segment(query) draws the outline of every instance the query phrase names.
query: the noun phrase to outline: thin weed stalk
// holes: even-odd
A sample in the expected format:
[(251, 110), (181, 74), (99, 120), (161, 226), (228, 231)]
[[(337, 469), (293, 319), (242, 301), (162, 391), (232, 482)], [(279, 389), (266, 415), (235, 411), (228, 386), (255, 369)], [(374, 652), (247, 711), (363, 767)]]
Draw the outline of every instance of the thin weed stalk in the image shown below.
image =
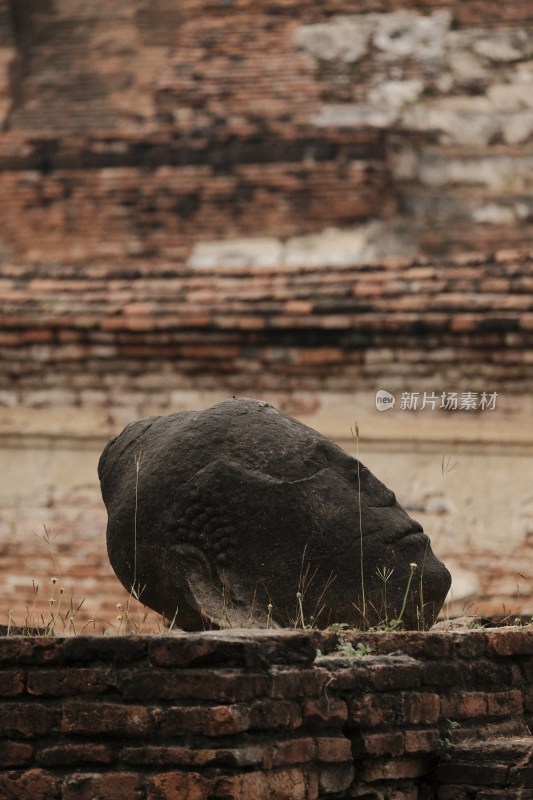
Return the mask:
[(296, 618), (294, 626), (295, 628), (299, 627), (305, 630), (306, 626), (303, 605), (302, 593), (299, 590), (296, 594)]
[(367, 611), (365, 589), (364, 562), (363, 528), (362, 521), (361, 490), (360, 465), (359, 458), (359, 426), (357, 421), (355, 421), (355, 431), (351, 427), (351, 433), (356, 445), (357, 480), (358, 502), (359, 536), (361, 590), (362, 608), (362, 616), (366, 621)]
[(400, 613), (397, 619), (397, 623), (401, 624), (406, 607), (410, 589), (414, 574), (417, 568), (417, 564), (413, 562), (410, 565), (410, 571), (406, 587), (403, 598), (403, 601)]
[(383, 608), (385, 616), (384, 620), (386, 627), (389, 624), (388, 609), (387, 584), (393, 573), (394, 569), (385, 565), (382, 567), (376, 569), (376, 574), (378, 578), (382, 581), (383, 587), (383, 601), (384, 605)]
[(47, 529), (46, 525), (43, 525), (44, 533), (38, 534), (34, 532), (34, 535), (48, 547), (54, 566), (54, 574), (61, 578), (61, 574), (56, 556), (55, 546), (54, 543), (59, 533), (59, 531), (53, 534)]
[(292, 624), (295, 628), (309, 629), (315, 627), (318, 620), (323, 613), (326, 606), (325, 599), (336, 577), (331, 573), (325, 582), (317, 599), (313, 610), (313, 614), (306, 620), (304, 609), (304, 602), (306, 593), (316, 577), (318, 571), (317, 567), (311, 574), (311, 565), (306, 561), (307, 545), (305, 545), (302, 555), (298, 590), (296, 594), (296, 616)]

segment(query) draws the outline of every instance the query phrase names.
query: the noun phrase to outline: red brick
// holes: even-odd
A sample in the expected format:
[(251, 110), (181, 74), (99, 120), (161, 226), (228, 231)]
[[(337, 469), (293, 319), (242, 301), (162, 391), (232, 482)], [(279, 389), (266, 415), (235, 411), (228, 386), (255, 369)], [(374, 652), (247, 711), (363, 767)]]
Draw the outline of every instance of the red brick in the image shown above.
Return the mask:
[(77, 667), (68, 669), (60, 668), (49, 670), (38, 670), (29, 672), (27, 678), (27, 690), (29, 694), (44, 696), (55, 696), (85, 694), (98, 694), (106, 692), (113, 682), (113, 671), (109, 668), (89, 668)]
[(20, 344), (24, 341), (24, 335), (14, 332), (0, 331), (0, 346), (4, 345), (11, 346), (16, 346)]
[(378, 690), (385, 690), (415, 688), (421, 685), (422, 665), (412, 660), (410, 662), (404, 657), (388, 657), (391, 663), (376, 663), (370, 660), (368, 664), (369, 669), (368, 671), (369, 683), (372, 687)]
[(71, 701), (66, 701), (63, 705), (63, 714), (61, 724), (61, 731), (66, 734), (73, 734), (93, 735), (108, 734), (129, 737), (144, 737), (150, 733), (152, 727), (149, 712), (144, 706), (133, 706), (110, 703), (99, 703)]
[(352, 723), (362, 727), (375, 727), (382, 724), (392, 725), (395, 721), (400, 699), (392, 695), (378, 695), (366, 694), (355, 698), (350, 702), (349, 713), (349, 718)]
[(308, 697), (322, 693), (326, 684), (330, 681), (331, 675), (327, 670), (315, 668), (311, 669), (287, 669), (277, 668), (270, 673), (268, 693), (270, 697), (279, 698)]
[(350, 740), (344, 737), (321, 737), (316, 739), (316, 757), (318, 761), (332, 762), (352, 761), (352, 746)]
[(487, 690), (498, 689), (508, 686), (511, 681), (511, 674), (510, 665), (506, 663), (495, 663), (495, 660), (481, 659), (474, 659), (470, 662), (461, 664), (463, 675), (463, 684), (475, 687), (482, 687)]
[(319, 348), (301, 348), (294, 351), (294, 363), (305, 365), (338, 364), (342, 364), (346, 362), (347, 356), (346, 352), (338, 348), (330, 348), (323, 347)]
[(439, 695), (432, 693), (427, 693), (405, 692), (401, 694), (402, 700), (401, 717), (404, 722), (411, 724), (430, 724), (435, 722), (439, 719), (440, 713), (440, 700)]
[(503, 278), (487, 278), (482, 280), (479, 287), (482, 292), (493, 292), (498, 294), (508, 292), (510, 287), (510, 283), (509, 279)]
[(219, 636), (207, 635), (155, 637), (150, 643), (150, 659), (159, 666), (178, 667), (212, 664), (218, 668), (241, 666), (253, 671), (259, 667), (264, 670), (267, 665), (282, 664), (286, 669), (288, 665), (298, 665), (299, 669), (315, 661), (317, 644), (312, 632), (290, 629), (276, 630), (249, 630), (226, 632)]
[(16, 734), (26, 738), (33, 738), (41, 736), (58, 727), (60, 716), (59, 710), (53, 707), (31, 702), (27, 703), (18, 703), (13, 702), (0, 704), (0, 729), (6, 735)]
[(81, 773), (64, 778), (61, 800), (103, 800), (144, 800), (144, 793), (141, 782), (141, 776), (137, 774), (124, 772), (111, 772), (107, 771), (103, 774)]
[(353, 287), (352, 292), (355, 297), (374, 297), (383, 295), (384, 289), (383, 282), (375, 282), (369, 283), (357, 282), (355, 286)]
[(468, 660), (485, 657), (487, 650), (487, 634), (485, 630), (468, 630), (463, 632), (454, 631), (447, 635), (452, 640), (455, 652), (460, 657)]
[(404, 732), (404, 747), (407, 754), (436, 752), (439, 747), (439, 731), (435, 729), (433, 730), (408, 730)]
[(48, 342), (52, 341), (54, 337), (52, 331), (48, 329), (44, 328), (39, 328), (31, 330), (26, 330), (23, 335), (23, 342), (33, 342), (37, 343)]
[(138, 766), (159, 767), (167, 766), (226, 767), (232, 768), (270, 765), (270, 745), (263, 744), (259, 746), (245, 744), (240, 747), (203, 748), (197, 749), (174, 746), (148, 746), (123, 748), (120, 753), (120, 758), (124, 763)]
[(77, 744), (72, 744), (66, 743), (42, 748), (36, 753), (36, 762), (41, 766), (52, 768), (59, 766), (75, 766), (83, 764), (110, 764), (113, 760), (113, 755), (110, 746), (91, 743)]
[[(153, 664), (165, 667), (184, 667), (191, 666), (198, 662), (204, 663), (215, 658), (220, 666), (224, 666), (224, 656), (216, 651), (220, 649), (220, 643), (215, 639), (199, 636), (194, 638), (182, 637), (171, 638), (171, 637), (156, 638), (150, 642), (150, 659)], [(231, 650), (231, 656), (235, 661), (240, 654), (241, 660), (246, 649), (241, 642), (240, 653), (236, 652), (235, 645)]]
[(19, 695), (24, 692), (24, 673), (14, 670), (4, 670), (0, 672), (0, 696), (5, 697), (11, 697)]
[(342, 796), (353, 781), (355, 771), (352, 764), (339, 764), (335, 765), (325, 765), (320, 768), (318, 776), (319, 778), (319, 790), (326, 795), (331, 795)]
[[(8, 772), (0, 774), (0, 797), (4, 800), (59, 800), (60, 796), (60, 779), (55, 776), (38, 769), (34, 769), (23, 772)], [(62, 796), (61, 800), (65, 800)]]
[(348, 720), (348, 709), (345, 701), (339, 698), (324, 696), (318, 699), (309, 698), (304, 701), (302, 707), (303, 717), (306, 725), (314, 727), (337, 727), (342, 725)]
[(310, 738), (302, 738), (298, 739), (291, 739), (277, 742), (274, 746), (273, 761), (273, 766), (282, 766), (294, 764), (306, 764), (312, 761), (314, 757), (316, 748), (314, 740)]
[[(184, 735), (197, 733), (215, 737), (240, 733), (249, 729), (251, 714), (247, 706), (234, 705), (205, 707), (201, 706), (177, 707), (158, 709), (153, 712), (157, 729), (162, 735), (169, 736)], [(265, 717), (263, 721), (267, 729), (277, 726), (269, 723), (267, 710), (265, 708)]]
[(524, 313), (520, 315), (520, 327), (525, 330), (533, 330), (533, 314)]
[(225, 703), (248, 700), (266, 693), (270, 682), (268, 676), (264, 674), (245, 673), (231, 670), (187, 670), (173, 671), (153, 669), (134, 669), (122, 672), (118, 679), (118, 685), (123, 697), (130, 699), (146, 699), (150, 698), (212, 700)]
[(487, 712), (487, 694), (484, 692), (461, 692), (461, 693), (443, 697), (441, 703), (441, 714), (443, 718), (452, 720), (474, 718), (485, 716)]
[(208, 797), (236, 800), (248, 800), (252, 798), (256, 800), (308, 800), (306, 774), (298, 768), (288, 768), (283, 770), (243, 773), (231, 776), (224, 776), (213, 780), (214, 787), (209, 792)]
[(529, 630), (501, 629), (496, 631), (486, 632), (487, 639), (490, 649), (499, 656), (508, 656), (529, 655), (533, 654), (533, 631)]
[(285, 303), (283, 309), (286, 314), (308, 314), (312, 313), (313, 309), (313, 302), (306, 300), (292, 300)]
[(320, 317), (320, 327), (324, 329), (337, 329), (344, 330), (352, 327), (353, 323), (352, 319), (348, 316), (339, 314), (327, 314)]
[(531, 311), (531, 298), (528, 293), (524, 295), (520, 294), (508, 294), (502, 293), (495, 304), (494, 304), (498, 310), (503, 310), (516, 312), (527, 311)]
[[(420, 295), (410, 295), (408, 294), (399, 296), (394, 299), (395, 308), (403, 312), (407, 311), (422, 312), (426, 310), (428, 303), (427, 297)], [(437, 299), (432, 297), (433, 306), (441, 310), (451, 308), (462, 308), (465, 304), (465, 299), (463, 295), (447, 295), (443, 294)], [(388, 302), (383, 302), (383, 309), (388, 306)]]
[(248, 800), (251, 796), (258, 800), (304, 800), (308, 797), (306, 787), (306, 779), (303, 773), (296, 769), (287, 769), (276, 771), (243, 773), (231, 776), (205, 778), (197, 773), (185, 773), (169, 772), (150, 776), (146, 778), (147, 793), (146, 800), (194, 800), (207, 800), (207, 798), (232, 798), (232, 800)]
[[(269, 320), (266, 319), (259, 316), (246, 315), (242, 315), (239, 319), (235, 327), (247, 330), (261, 330), (267, 328), (269, 324)], [(216, 322), (220, 325), (221, 320), (217, 317)]]
[(30, 744), (13, 741), (0, 741), (0, 769), (11, 768), (26, 765), (30, 763), (33, 757), (33, 748)]
[(145, 779), (146, 789), (146, 800), (207, 800), (208, 792), (208, 781), (199, 774), (192, 772), (167, 772), (159, 774), (150, 775)]
[(521, 715), (523, 711), (522, 693), (518, 690), (512, 690), (512, 691), (492, 693), (494, 692), (487, 692), (487, 714), (490, 716), (500, 716)]
[(130, 665), (147, 657), (149, 641), (147, 637), (132, 634), (127, 636), (104, 636), (78, 635), (61, 640), (61, 651), (59, 655), (61, 661), (73, 663), (77, 665), (90, 662), (111, 662), (116, 665), (126, 664)]
[(157, 312), (157, 307), (155, 303), (149, 302), (142, 302), (134, 302), (124, 305), (121, 310), (123, 315), (130, 316), (148, 316)]
[(419, 777), (427, 775), (430, 776), (430, 769), (425, 759), (412, 758), (406, 757), (400, 757), (392, 759), (381, 759), (364, 766), (360, 776), (360, 780), (371, 782), (382, 780), (402, 779)]
[(53, 663), (60, 657), (61, 649), (61, 645), (58, 640), (50, 639), (36, 639), (16, 636), (18, 637), (0, 637), (0, 663), (32, 664)]
[(439, 687), (441, 692), (446, 686), (455, 686), (460, 685), (464, 676), (464, 664), (447, 660), (445, 661), (428, 661), (422, 664), (423, 672), (423, 684), (428, 686)]
[(239, 357), (241, 351), (239, 347), (231, 346), (226, 346), (206, 344), (207, 345), (190, 345), (180, 346), (179, 352), (184, 358), (215, 359), (233, 359)]
[(296, 703), (289, 701), (265, 699), (267, 700), (257, 700), (250, 705), (249, 716), (249, 730), (294, 729), (300, 727), (302, 723), (302, 715), (299, 707)]
[(475, 314), (463, 314), (459, 315), (454, 315), (450, 322), (450, 330), (456, 332), (470, 332), (477, 329), (479, 326), (480, 316)]
[(373, 756), (380, 756), (391, 755), (395, 756), (402, 755), (404, 751), (403, 736), (401, 732), (390, 732), (392, 733), (382, 732), (384, 733), (366, 734), (363, 735), (364, 748), (366, 753)]

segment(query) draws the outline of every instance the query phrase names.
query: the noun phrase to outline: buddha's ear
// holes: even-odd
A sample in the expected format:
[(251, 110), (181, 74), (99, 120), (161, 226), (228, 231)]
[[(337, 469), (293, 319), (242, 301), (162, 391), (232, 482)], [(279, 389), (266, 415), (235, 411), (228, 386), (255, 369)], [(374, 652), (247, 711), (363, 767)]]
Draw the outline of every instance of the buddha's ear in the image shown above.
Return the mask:
[(170, 573), (180, 601), (176, 616), (177, 625), (190, 630), (217, 628), (267, 627), (273, 623), (268, 618), (267, 609), (262, 610), (254, 606), (253, 591), (239, 590), (238, 586), (232, 584), (229, 575), (219, 574), (216, 568), (201, 549), (193, 545), (184, 543), (171, 546), (165, 553)]
[(215, 573), (208, 559), (202, 550), (194, 545), (182, 543), (171, 546), (166, 552), (165, 557), (179, 600), (177, 611), (177, 623), (183, 628), (195, 630), (213, 627), (224, 627), (222, 621), (224, 613), (224, 592)]

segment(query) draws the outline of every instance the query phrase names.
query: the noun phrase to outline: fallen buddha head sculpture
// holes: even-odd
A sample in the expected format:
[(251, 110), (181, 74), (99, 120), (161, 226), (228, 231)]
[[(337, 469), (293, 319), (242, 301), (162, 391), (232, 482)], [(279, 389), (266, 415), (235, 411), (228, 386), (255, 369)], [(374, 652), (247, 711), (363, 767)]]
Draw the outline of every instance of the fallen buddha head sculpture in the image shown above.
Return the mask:
[(131, 424), (105, 447), (98, 466), (103, 498), (108, 512), (107, 543), (110, 562), (122, 584), (145, 604), (187, 630), (223, 627), (254, 627), (341, 623), (364, 628), (394, 618), (408, 628), (430, 627), (442, 606), (451, 582), (448, 570), (433, 554), (428, 538), (397, 502), (394, 495), (367, 468), (326, 437), (266, 403), (240, 397), (221, 402), (208, 409), (147, 418)]

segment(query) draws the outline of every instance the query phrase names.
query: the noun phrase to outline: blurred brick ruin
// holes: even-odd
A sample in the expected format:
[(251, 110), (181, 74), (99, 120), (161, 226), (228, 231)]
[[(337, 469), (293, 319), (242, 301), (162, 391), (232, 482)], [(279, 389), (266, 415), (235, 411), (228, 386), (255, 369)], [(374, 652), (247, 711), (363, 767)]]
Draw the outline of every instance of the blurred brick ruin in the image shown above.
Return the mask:
[[(465, 607), (485, 613), (533, 612), (533, 568), (528, 572), (533, 535), (531, 396), (533, 388), (533, 196), (533, 13), (530, 2), (365, 0), (357, 5), (346, 1), (167, 0), (0, 0), (0, 437), (9, 475), (2, 490), (2, 592), (21, 615), (36, 568), (49, 579), (32, 532), (57, 531), (65, 571), (82, 595), (101, 600), (108, 619), (124, 597), (107, 564), (104, 545), (105, 513), (98, 494), (96, 460), (108, 437), (139, 416), (201, 406), (235, 393), (264, 397), (354, 449), (349, 430), (355, 417), (362, 423), (361, 458), (387, 482), (433, 537), (435, 549), (452, 567), (459, 593), (452, 611)], [(480, 413), (379, 414), (372, 403), (377, 388), (396, 392), (498, 392), (498, 410)], [(442, 489), (444, 456), (456, 454), (459, 468)]]
[[(533, 202), (531, 198), (533, 107), (531, 87), (532, 15), (530, 3), (444, 2), (417, 3), (371, 0), (359, 3), (356, 15), (350, 2), (191, 2), (120, 0), (111, 7), (102, 0), (1, 2), (0, 126), (1, 240), (5, 258), (34, 264), (160, 258), (196, 265), (202, 261), (201, 242), (250, 237), (250, 260), (306, 261), (301, 249), (316, 247), (299, 239), (328, 229), (364, 226), (350, 246), (368, 258), (419, 250), (439, 256), (472, 248), (480, 250), (531, 244)], [(269, 250), (262, 249), (258, 237), (269, 237)], [(211, 258), (223, 258), (222, 247)]]

